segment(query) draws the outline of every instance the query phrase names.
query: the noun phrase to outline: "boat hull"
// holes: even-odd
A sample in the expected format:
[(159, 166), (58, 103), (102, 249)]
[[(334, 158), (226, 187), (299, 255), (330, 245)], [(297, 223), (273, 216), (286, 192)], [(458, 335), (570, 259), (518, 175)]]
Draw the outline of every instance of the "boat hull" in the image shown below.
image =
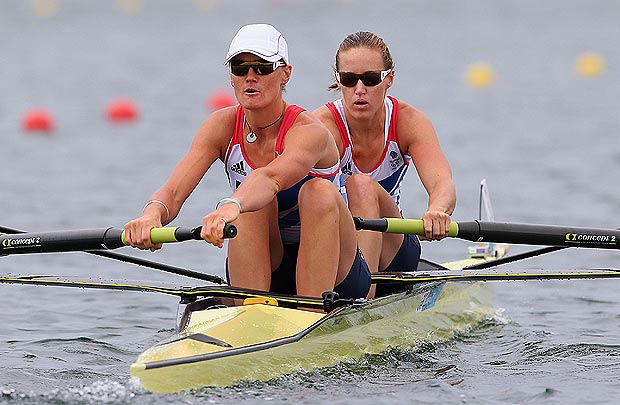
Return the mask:
[(144, 388), (157, 393), (168, 393), (209, 386), (229, 386), (243, 380), (268, 380), (281, 375), (301, 370), (312, 370), (333, 365), (351, 359), (359, 359), (362, 355), (380, 353), (391, 347), (412, 347), (422, 342), (431, 342), (447, 340), (493, 314), (494, 292), (491, 284), (481, 282), (463, 283), (425, 282), (414, 286), (408, 291), (340, 308), (327, 315), (294, 309), (262, 304), (204, 310), (193, 314), (190, 324), (184, 332), (145, 351), (131, 367), (131, 374), (139, 379)]

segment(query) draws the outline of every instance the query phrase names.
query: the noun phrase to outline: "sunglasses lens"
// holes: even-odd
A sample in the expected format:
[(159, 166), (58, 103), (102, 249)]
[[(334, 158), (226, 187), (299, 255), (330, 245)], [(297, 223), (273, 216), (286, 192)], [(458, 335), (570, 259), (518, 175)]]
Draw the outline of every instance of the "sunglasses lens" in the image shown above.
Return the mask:
[(261, 64), (253, 67), (255, 72), (259, 75), (268, 75), (274, 72), (272, 63), (267, 63), (265, 64)]
[(232, 65), (231, 63), (230, 67), (231, 73), (236, 76), (243, 76), (247, 74), (248, 74), (250, 66)]
[(358, 80), (359, 80), (359, 75), (351, 73), (339, 73), (339, 81), (343, 86), (348, 87), (352, 87), (356, 85)]
[(369, 86), (372, 87), (378, 85), (381, 81), (381, 73), (379, 72), (367, 72), (363, 74), (361, 78), (360, 78), (365, 86)]
[(268, 75), (274, 72), (274, 63), (268, 62), (243, 62), (239, 64), (230, 64), (231, 73), (236, 76), (244, 76), (248, 74), (250, 67), (258, 75)]
[(348, 87), (355, 87), (360, 79), (364, 85), (369, 87), (373, 87), (381, 83), (381, 72), (366, 72), (362, 74), (358, 74), (347, 72), (340, 72), (339, 75), (339, 81), (343, 86)]

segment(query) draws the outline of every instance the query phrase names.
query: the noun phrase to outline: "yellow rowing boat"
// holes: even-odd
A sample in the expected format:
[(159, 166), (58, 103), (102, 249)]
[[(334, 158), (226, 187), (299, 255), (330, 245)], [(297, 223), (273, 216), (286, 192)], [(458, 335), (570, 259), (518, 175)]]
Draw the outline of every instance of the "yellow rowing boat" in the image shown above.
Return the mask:
[[(220, 300), (208, 298), (203, 302), (208, 308), (186, 312), (181, 332), (143, 352), (131, 367), (131, 372), (147, 390), (159, 393), (168, 393), (211, 386), (229, 386), (243, 380), (267, 380), (292, 372), (331, 366), (349, 359), (359, 359), (362, 355), (380, 353), (391, 347), (411, 347), (422, 341), (441, 341), (452, 338), (455, 333), (466, 330), (493, 314), (494, 291), (491, 284), (480, 282), (434, 282), (408, 283), (404, 291), (371, 300), (358, 300), (334, 309), (327, 314), (279, 306), (278, 301), (268, 296), (248, 299), (241, 305), (223, 306)], [(473, 258), (446, 264), (445, 268), (456, 270), (487, 259)], [(191, 305), (200, 308), (197, 301)]]

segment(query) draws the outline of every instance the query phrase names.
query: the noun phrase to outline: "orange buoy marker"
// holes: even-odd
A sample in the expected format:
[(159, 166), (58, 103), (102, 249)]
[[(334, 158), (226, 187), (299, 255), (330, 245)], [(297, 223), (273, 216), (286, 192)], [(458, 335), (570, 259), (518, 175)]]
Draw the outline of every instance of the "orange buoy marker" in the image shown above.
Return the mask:
[(48, 132), (54, 129), (54, 120), (52, 116), (46, 109), (40, 108), (28, 110), (23, 116), (22, 121), (22, 129), (27, 132)]
[(234, 97), (229, 91), (225, 90), (217, 90), (212, 93), (209, 97), (207, 101), (207, 106), (209, 110), (214, 111), (222, 108), (231, 106), (236, 104), (236, 101)]
[(116, 123), (125, 123), (132, 122), (136, 120), (139, 114), (138, 108), (136, 104), (131, 100), (126, 98), (119, 98), (111, 101), (108, 105), (106, 111), (106, 116), (109, 121)]

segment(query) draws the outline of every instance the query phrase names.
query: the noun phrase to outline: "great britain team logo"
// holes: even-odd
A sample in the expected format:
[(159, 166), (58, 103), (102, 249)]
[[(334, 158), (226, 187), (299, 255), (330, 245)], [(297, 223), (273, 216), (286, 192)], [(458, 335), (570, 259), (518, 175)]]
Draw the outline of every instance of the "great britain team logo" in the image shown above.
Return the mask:
[(391, 169), (395, 169), (399, 167), (402, 163), (402, 158), (400, 154), (393, 150), (389, 152), (389, 162)]

